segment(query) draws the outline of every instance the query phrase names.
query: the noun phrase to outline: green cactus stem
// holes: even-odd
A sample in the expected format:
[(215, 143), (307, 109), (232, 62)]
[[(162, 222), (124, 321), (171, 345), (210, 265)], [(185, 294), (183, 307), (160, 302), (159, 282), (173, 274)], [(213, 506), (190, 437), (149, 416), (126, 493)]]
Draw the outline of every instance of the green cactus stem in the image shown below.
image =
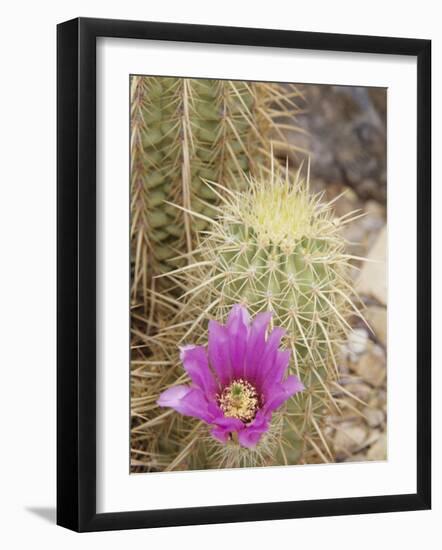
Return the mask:
[[(204, 230), (217, 213), (219, 202), (219, 192), (204, 184), (203, 180), (217, 181), (224, 189), (244, 189), (247, 184), (244, 174), (251, 175), (269, 165), (270, 144), (286, 152), (290, 148), (285, 137), (281, 117), (293, 117), (298, 110), (296, 103), (300, 95), (295, 85), (184, 78), (133, 76), (131, 80), (131, 192), (132, 306), (142, 303), (144, 314), (149, 311), (152, 320), (155, 301), (161, 301), (167, 279), (156, 280), (156, 275), (168, 272), (186, 263), (195, 246), (196, 232)], [(171, 302), (162, 302), (166, 309), (171, 307)], [(182, 210), (175, 209), (170, 203), (182, 206)], [(190, 216), (189, 211), (197, 212), (199, 217)], [(172, 286), (167, 287), (170, 295)], [(184, 256), (180, 262), (177, 256)]]
[(357, 212), (338, 218), (334, 217), (332, 203), (323, 201), (323, 196), (310, 193), (308, 176), (303, 178), (300, 169), (294, 180), (273, 166), (268, 176), (249, 177), (246, 190), (223, 193), (223, 185), (208, 181), (207, 185), (220, 200), (218, 217), (205, 232), (201, 243), (194, 255), (194, 263), (171, 273), (175, 280), (179, 279), (184, 290), (182, 311), (178, 318), (185, 331), (180, 337), (182, 341), (194, 341), (207, 319), (213, 317), (223, 320), (233, 304), (243, 303), (253, 315), (261, 311), (272, 310), (274, 324), (286, 328), (285, 344), (292, 352), (291, 370), (304, 382), (306, 390), (293, 398), (287, 407), (278, 459), (280, 463), (300, 462), (305, 451), (314, 447), (327, 461), (333, 458), (322, 429), (324, 416), (338, 412), (339, 406), (334, 396), (339, 387), (337, 357), (340, 347), (350, 329), (349, 316), (354, 315), (362, 318), (351, 277), (352, 261), (358, 259), (346, 253), (346, 244), (341, 234), (342, 227), (357, 216)]

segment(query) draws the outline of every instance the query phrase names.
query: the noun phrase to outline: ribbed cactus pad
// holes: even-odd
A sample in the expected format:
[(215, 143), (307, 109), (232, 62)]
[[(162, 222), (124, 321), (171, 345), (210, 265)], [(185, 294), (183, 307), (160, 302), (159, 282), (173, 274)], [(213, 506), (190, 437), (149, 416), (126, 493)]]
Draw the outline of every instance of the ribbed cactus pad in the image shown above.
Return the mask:
[[(293, 85), (166, 77), (132, 76), (131, 81), (131, 193), (132, 292), (133, 304), (144, 302), (145, 307), (163, 282), (153, 278), (182, 265), (187, 260), (177, 261), (176, 257), (192, 251), (195, 244), (196, 233), (206, 228), (208, 221), (216, 215), (219, 194), (203, 183), (203, 179), (217, 182), (225, 189), (243, 189), (246, 184), (243, 174), (256, 174), (268, 164), (271, 143), (278, 148), (290, 148), (284, 136), (284, 125), (280, 117), (292, 117), (297, 111), (296, 101), (300, 94)], [(200, 213), (200, 218), (191, 217), (190, 211)]]

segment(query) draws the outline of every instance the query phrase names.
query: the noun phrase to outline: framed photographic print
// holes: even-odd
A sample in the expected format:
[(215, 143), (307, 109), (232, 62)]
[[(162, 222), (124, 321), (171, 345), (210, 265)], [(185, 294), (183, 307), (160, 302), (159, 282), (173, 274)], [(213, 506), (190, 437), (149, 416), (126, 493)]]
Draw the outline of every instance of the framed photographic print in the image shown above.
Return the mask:
[(74, 530), (91, 531), (428, 509), (431, 505), (430, 342), (430, 40), (79, 18), (58, 25), (58, 419), (57, 524)]

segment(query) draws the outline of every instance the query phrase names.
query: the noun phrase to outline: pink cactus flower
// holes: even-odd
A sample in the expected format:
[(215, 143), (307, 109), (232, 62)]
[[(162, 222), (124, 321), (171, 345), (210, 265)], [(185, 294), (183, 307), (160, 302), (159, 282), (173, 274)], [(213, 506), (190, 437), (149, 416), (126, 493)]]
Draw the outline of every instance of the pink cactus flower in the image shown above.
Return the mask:
[(252, 322), (245, 307), (240, 305), (235, 305), (230, 312), (226, 325), (222, 325), (215, 321), (209, 321), (208, 347), (191, 345), (182, 347), (180, 356), (185, 370), (191, 379), (190, 385), (180, 385), (169, 388), (160, 395), (157, 404), (162, 407), (170, 407), (184, 415), (198, 418), (210, 425), (212, 436), (221, 442), (226, 443), (233, 438), (243, 447), (252, 448), (256, 446), (265, 432), (269, 429), (272, 413), (291, 397), (304, 389), (302, 382), (294, 375), (286, 376), (291, 351), (278, 349), (285, 331), (278, 327), (273, 329), (266, 339), (266, 331), (271, 318), (271, 312), (258, 313)]

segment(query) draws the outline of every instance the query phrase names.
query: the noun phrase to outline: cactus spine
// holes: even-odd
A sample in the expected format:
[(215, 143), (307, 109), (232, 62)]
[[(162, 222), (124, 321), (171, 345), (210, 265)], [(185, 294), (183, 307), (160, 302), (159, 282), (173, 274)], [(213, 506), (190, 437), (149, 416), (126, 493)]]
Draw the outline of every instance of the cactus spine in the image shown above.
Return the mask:
[(233, 303), (244, 303), (252, 314), (265, 310), (273, 310), (275, 324), (287, 329), (286, 344), (292, 351), (291, 369), (305, 384), (306, 390), (292, 399), (287, 407), (278, 454), (276, 463), (298, 463), (306, 452), (313, 450), (325, 460), (334, 460), (322, 431), (324, 415), (340, 410), (334, 395), (338, 387), (337, 351), (350, 327), (347, 319), (351, 313), (363, 318), (354, 302), (355, 294), (352, 287), (350, 274), (352, 257), (345, 252), (345, 242), (340, 233), (341, 227), (352, 219), (351, 214), (338, 219), (333, 217), (332, 203), (323, 203), (322, 196), (310, 194), (308, 181), (299, 172), (291, 182), (287, 171), (285, 175), (273, 167), (270, 175), (249, 179), (246, 191), (230, 191), (224, 195), (220, 194), (221, 186), (216, 183), (207, 182), (208, 187), (221, 199), (220, 215), (212, 224), (195, 255), (195, 264), (177, 272), (186, 287), (181, 319), (187, 329), (181, 339), (193, 341), (200, 331), (207, 316), (214, 316), (223, 319)]
[[(216, 181), (225, 188), (242, 189), (245, 184), (243, 174), (254, 174), (268, 164), (269, 143), (288, 148), (279, 117), (295, 115), (297, 108), (294, 101), (300, 95), (293, 85), (180, 78), (133, 76), (131, 80), (131, 189), (132, 305), (143, 303), (145, 314), (148, 310), (153, 318), (153, 297), (160, 299), (159, 290), (164, 290), (164, 279), (157, 281), (154, 277), (184, 264), (188, 260), (176, 261), (177, 256), (191, 253), (194, 247), (196, 233), (206, 228), (208, 220), (215, 216), (220, 194), (202, 183), (203, 179)], [(191, 217), (190, 211), (200, 214), (199, 218)], [(183, 210), (178, 210), (168, 203), (180, 205)]]

